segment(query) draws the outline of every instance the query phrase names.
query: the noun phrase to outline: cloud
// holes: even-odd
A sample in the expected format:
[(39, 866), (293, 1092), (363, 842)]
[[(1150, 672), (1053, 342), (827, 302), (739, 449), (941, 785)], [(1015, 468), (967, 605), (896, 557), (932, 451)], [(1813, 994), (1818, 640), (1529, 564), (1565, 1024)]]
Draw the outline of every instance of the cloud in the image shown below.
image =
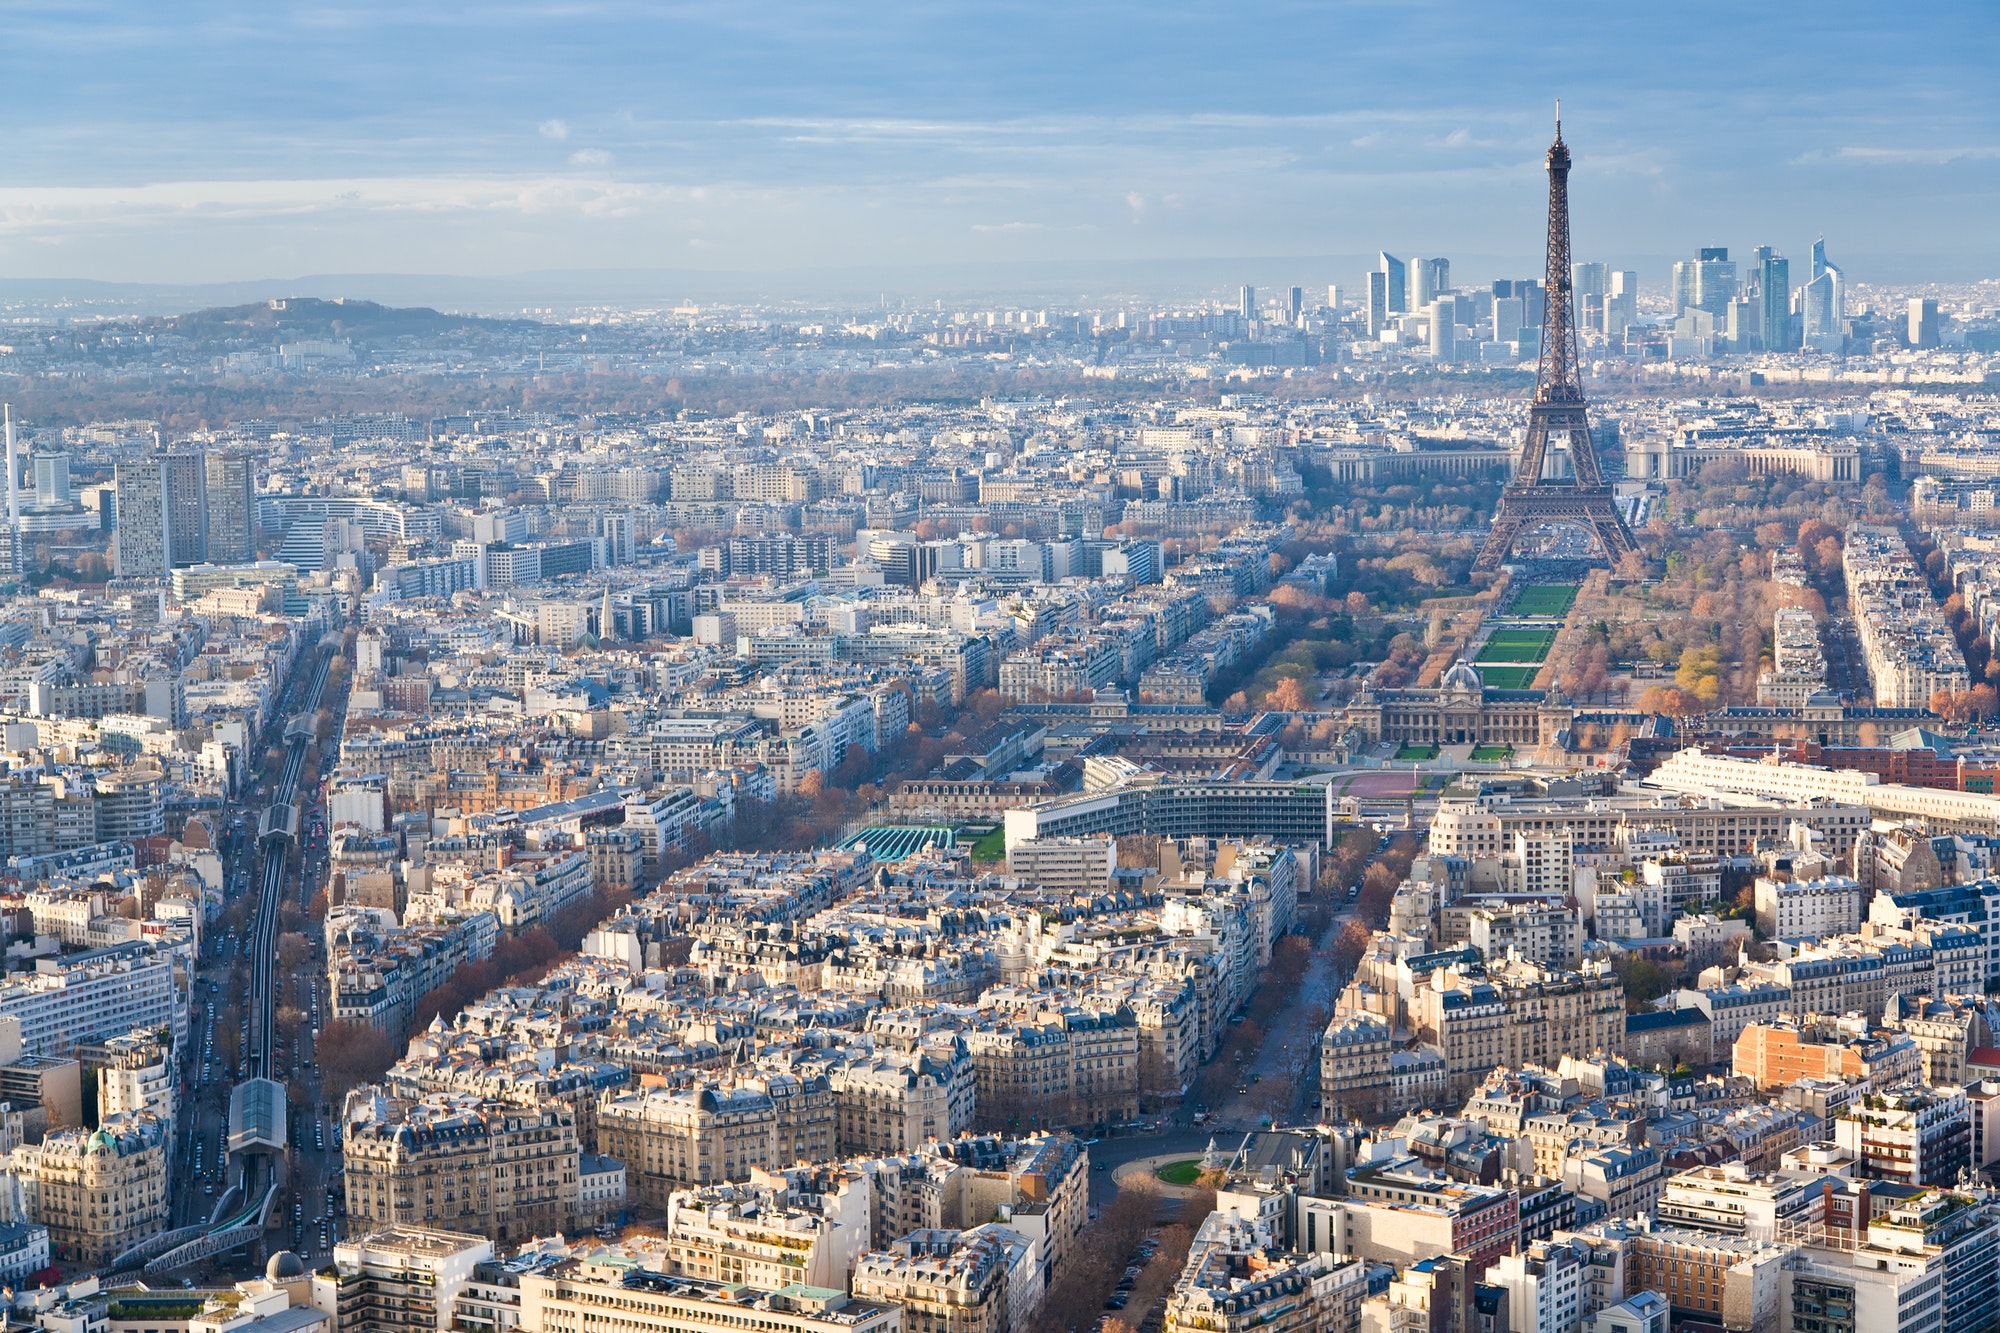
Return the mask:
[(622, 218), (651, 206), (689, 202), (694, 192), (673, 186), (570, 177), (445, 176), (231, 181), (178, 181), (122, 187), (0, 187), (0, 235), (20, 238), (71, 227), (141, 228), (167, 222), (264, 220), (340, 213), (381, 214), (565, 214)]
[(1887, 166), (1906, 165), (1943, 166), (1961, 162), (2000, 159), (2000, 146), (1975, 146), (1926, 148), (1920, 147), (1883, 148), (1860, 146), (1843, 146), (1830, 154), (1822, 152), (1807, 153), (1794, 160), (1797, 165), (1806, 165), (1835, 161)]
[(585, 167), (601, 167), (609, 164), (611, 156), (608, 152), (598, 149), (583, 149), (572, 153), (569, 158), (569, 162), (572, 166)]
[(570, 130), (567, 122), (561, 119), (549, 119), (540, 123), (538, 131), (542, 138), (558, 141), (566, 140), (569, 136)]
[(975, 232), (1002, 232), (1043, 231), (1048, 230), (1046, 224), (1026, 221), (1012, 221), (998, 224), (978, 223), (972, 224), (971, 229)]

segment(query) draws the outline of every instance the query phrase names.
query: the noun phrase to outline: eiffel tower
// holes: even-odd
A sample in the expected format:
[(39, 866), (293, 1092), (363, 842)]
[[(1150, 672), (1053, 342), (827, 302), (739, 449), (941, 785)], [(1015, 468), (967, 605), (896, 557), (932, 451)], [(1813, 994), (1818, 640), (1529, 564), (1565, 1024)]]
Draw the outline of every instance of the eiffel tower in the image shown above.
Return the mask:
[[(1503, 490), (1488, 538), (1473, 568), (1478, 571), (1498, 571), (1524, 529), (1540, 523), (1561, 522), (1592, 530), (1609, 565), (1637, 546), (1601, 476), (1590, 435), (1579, 369), (1570, 260), (1570, 235), (1567, 188), (1571, 157), (1560, 135), (1559, 108), (1555, 138), (1545, 157), (1550, 181), (1545, 286), (1545, 311), (1536, 389), (1522, 455), (1516, 473)], [(1567, 439), (1571, 476), (1546, 477), (1550, 438)]]

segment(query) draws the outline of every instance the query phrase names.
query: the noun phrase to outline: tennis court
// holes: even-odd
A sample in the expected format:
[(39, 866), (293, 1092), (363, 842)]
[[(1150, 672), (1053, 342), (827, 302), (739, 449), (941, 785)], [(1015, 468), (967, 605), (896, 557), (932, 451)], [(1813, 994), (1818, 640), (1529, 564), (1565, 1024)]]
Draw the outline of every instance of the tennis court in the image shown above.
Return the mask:
[(1519, 616), (1562, 616), (1567, 614), (1573, 604), (1580, 589), (1579, 585), (1532, 585), (1522, 590), (1511, 606), (1511, 614)]

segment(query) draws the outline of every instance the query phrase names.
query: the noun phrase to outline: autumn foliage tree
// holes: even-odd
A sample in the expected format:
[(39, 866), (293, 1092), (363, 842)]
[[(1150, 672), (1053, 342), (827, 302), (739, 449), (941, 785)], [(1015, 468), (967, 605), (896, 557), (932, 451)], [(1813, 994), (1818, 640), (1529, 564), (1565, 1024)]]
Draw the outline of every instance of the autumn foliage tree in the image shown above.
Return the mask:
[(389, 1034), (368, 1024), (336, 1020), (321, 1027), (314, 1047), (324, 1084), (332, 1100), (338, 1100), (354, 1087), (379, 1081), (397, 1058), (397, 1048)]
[(1310, 706), (1303, 683), (1296, 678), (1286, 677), (1278, 682), (1267, 698), (1267, 706), (1275, 711), (1292, 712), (1305, 711)]

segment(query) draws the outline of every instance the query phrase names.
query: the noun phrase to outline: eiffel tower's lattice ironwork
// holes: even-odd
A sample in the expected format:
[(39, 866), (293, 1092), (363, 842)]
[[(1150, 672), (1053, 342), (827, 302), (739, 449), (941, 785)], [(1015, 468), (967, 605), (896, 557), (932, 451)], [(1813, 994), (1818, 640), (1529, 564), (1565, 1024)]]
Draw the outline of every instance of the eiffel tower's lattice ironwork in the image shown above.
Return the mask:
[[(1570, 259), (1570, 234), (1567, 187), (1572, 158), (1561, 137), (1558, 116), (1555, 138), (1546, 156), (1549, 184), (1544, 317), (1537, 383), (1522, 455), (1516, 472), (1503, 491), (1491, 530), (1474, 568), (1489, 571), (1500, 568), (1524, 529), (1543, 523), (1568, 523), (1593, 531), (1607, 563), (1614, 564), (1636, 545), (1600, 472), (1588, 426), (1587, 409), (1580, 377)], [(1567, 440), (1569, 476), (1546, 476), (1550, 439)]]

